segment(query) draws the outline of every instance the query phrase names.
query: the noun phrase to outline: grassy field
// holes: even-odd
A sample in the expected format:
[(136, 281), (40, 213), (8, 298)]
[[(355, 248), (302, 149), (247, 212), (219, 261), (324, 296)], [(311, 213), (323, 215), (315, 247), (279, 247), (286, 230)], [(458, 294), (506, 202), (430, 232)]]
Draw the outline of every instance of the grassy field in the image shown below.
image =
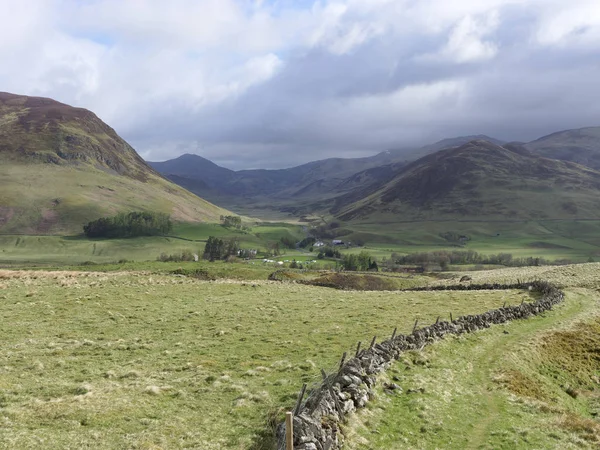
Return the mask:
[(343, 292), (324, 288), (260, 281), (253, 282), (233, 281), (210, 282), (146, 272), (97, 272), (1, 271), (0, 276), (0, 312), (3, 325), (0, 329), (0, 441), (2, 448), (76, 448), (91, 447), (114, 448), (271, 448), (269, 421), (279, 417), (283, 407), (292, 407), (301, 383), (317, 381), (320, 369), (335, 367), (342, 352), (354, 348), (358, 340), (369, 341), (374, 334), (383, 339), (397, 326), (400, 331), (409, 331), (417, 318), (422, 323), (434, 322), (438, 315), (476, 313), (507, 303), (515, 304), (528, 299), (527, 294), (513, 291), (462, 293)]
[[(393, 252), (401, 254), (440, 250), (474, 250), (483, 254), (500, 253), (511, 253), (516, 257), (541, 257), (549, 260), (564, 259), (581, 262), (600, 258), (600, 221), (548, 221), (544, 222), (511, 223), (443, 222), (384, 224), (367, 223), (353, 225), (354, 232), (342, 238), (348, 240), (359, 239), (365, 241), (365, 247), (340, 248), (341, 253), (355, 253), (365, 250), (378, 259), (389, 258)], [(56, 264), (78, 264), (89, 261), (99, 263), (115, 262), (124, 259), (136, 261), (147, 261), (156, 259), (160, 253), (172, 254), (187, 250), (197, 253), (202, 251), (209, 236), (238, 239), (243, 248), (264, 251), (284, 237), (295, 243), (307, 236), (307, 226), (275, 222), (253, 222), (251, 227), (245, 231), (227, 228), (215, 223), (177, 223), (171, 236), (122, 239), (89, 239), (79, 236), (52, 236), (0, 235), (0, 264), (12, 264), (21, 265), (25, 263)], [(295, 250), (281, 247), (282, 254), (277, 260), (311, 261), (317, 259), (318, 249), (311, 253), (305, 249)], [(448, 231), (469, 236), (470, 240), (462, 247), (454, 246), (439, 235)], [(322, 266), (328, 262), (318, 262)]]
[[(124, 259), (136, 261), (144, 261), (155, 260), (161, 253), (174, 254), (187, 250), (201, 254), (208, 236), (214, 236), (223, 239), (238, 239), (242, 248), (265, 251), (270, 243), (277, 242), (284, 236), (295, 241), (303, 239), (301, 228), (293, 225), (276, 223), (260, 223), (245, 231), (227, 228), (215, 223), (180, 223), (175, 226), (172, 235), (167, 237), (160, 236), (119, 239), (89, 239), (82, 236), (54, 236), (0, 235), (0, 264), (14, 264), (21, 265), (25, 263), (58, 264), (71, 265), (86, 262), (105, 263), (118, 261)], [(286, 254), (302, 256), (301, 252), (284, 249), (282, 257), (287, 259)]]
[(451, 232), (467, 236), (471, 239), (461, 248), (474, 250), (483, 254), (498, 253), (511, 253), (516, 257), (543, 257), (547, 259), (559, 259), (566, 258), (585, 263), (590, 257), (600, 258), (600, 221), (592, 220), (566, 221), (489, 222), (463, 221), (440, 221), (395, 223), (375, 222), (356, 223), (351, 226), (355, 232), (344, 238), (348, 240), (361, 239), (365, 241), (367, 249), (375, 255), (389, 257), (391, 252), (408, 253), (446, 249), (455, 250), (458, 248), (444, 239), (439, 234)]
[(420, 352), (409, 353), (386, 373), (386, 377), (394, 379), (405, 391), (395, 396), (379, 389), (376, 399), (367, 410), (354, 417), (347, 428), (349, 449), (391, 449), (434, 448), (457, 449), (522, 449), (537, 448), (554, 449), (597, 448), (600, 444), (600, 423), (596, 418), (600, 411), (600, 366), (596, 356), (600, 338), (600, 297), (595, 290), (573, 288), (568, 291), (565, 303), (546, 315), (503, 325), (470, 335), (446, 339)]

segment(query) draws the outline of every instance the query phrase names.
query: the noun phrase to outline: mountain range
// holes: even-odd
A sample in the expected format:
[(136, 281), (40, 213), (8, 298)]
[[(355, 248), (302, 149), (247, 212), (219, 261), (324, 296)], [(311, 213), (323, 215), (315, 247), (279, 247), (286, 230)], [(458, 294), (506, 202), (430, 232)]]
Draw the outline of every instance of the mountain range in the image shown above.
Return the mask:
[(216, 203), (240, 212), (273, 209), (297, 215), (316, 213), (331, 214), (343, 220), (367, 219), (371, 216), (385, 214), (391, 222), (395, 216), (407, 220), (429, 220), (433, 218), (485, 218), (522, 220), (536, 218), (597, 218), (600, 204), (596, 199), (600, 193), (600, 126), (567, 131), (552, 134), (528, 143), (509, 143), (484, 135), (465, 136), (447, 139), (417, 149), (382, 152), (372, 157), (349, 159), (335, 158), (318, 161), (287, 169), (231, 171), (197, 155), (186, 154), (169, 161), (148, 163), (167, 178)]

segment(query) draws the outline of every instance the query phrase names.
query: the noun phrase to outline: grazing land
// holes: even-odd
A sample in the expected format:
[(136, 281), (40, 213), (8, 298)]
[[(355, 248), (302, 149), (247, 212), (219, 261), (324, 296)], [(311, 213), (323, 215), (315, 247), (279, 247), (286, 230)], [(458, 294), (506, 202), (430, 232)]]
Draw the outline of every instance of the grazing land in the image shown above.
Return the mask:
[(596, 358), (600, 337), (600, 297), (595, 290), (573, 288), (568, 290), (565, 303), (546, 315), (498, 326), (474, 334), (449, 338), (420, 352), (409, 352), (387, 372), (386, 377), (396, 379), (405, 391), (395, 396), (379, 388), (376, 400), (348, 424), (348, 449), (446, 448), (450, 449), (481, 448), (597, 448), (600, 443), (600, 423), (597, 419), (600, 409), (600, 364)]
[[(341, 253), (358, 253), (365, 250), (378, 259), (390, 258), (392, 253), (405, 254), (442, 250), (474, 250), (483, 254), (511, 253), (516, 257), (538, 257), (550, 260), (569, 260), (575, 262), (586, 262), (600, 259), (600, 221), (590, 220), (571, 221), (489, 222), (463, 222), (457, 221), (386, 223), (377, 224), (372, 222), (354, 223), (350, 227), (342, 226), (340, 238), (347, 241), (364, 243), (363, 247), (339, 248)], [(209, 235), (224, 239), (237, 239), (242, 248), (266, 251), (283, 238), (291, 242), (297, 242), (306, 237), (311, 225), (300, 225), (281, 222), (255, 222), (246, 231), (226, 227), (213, 223), (178, 223), (170, 236), (160, 236), (118, 239), (88, 239), (82, 236), (0, 235), (0, 264), (21, 266), (28, 263), (73, 265), (86, 262), (103, 263), (115, 262), (124, 259), (135, 261), (153, 261), (162, 253), (174, 254), (187, 250), (201, 254)], [(319, 249), (289, 249), (281, 246), (279, 260), (311, 261), (316, 259)], [(447, 232), (468, 236), (469, 240), (459, 245), (441, 237)]]
[(396, 326), (401, 331), (410, 331), (416, 318), (422, 323), (434, 322), (439, 315), (480, 313), (488, 309), (529, 300), (529, 294), (517, 291), (463, 292), (348, 292), (318, 287), (263, 281), (201, 281), (186, 277), (143, 272), (5, 271), (0, 272), (1, 329), (0, 380), (0, 440), (10, 448), (79, 448), (101, 444), (106, 448), (271, 448), (273, 421), (281, 419), (282, 408), (292, 408), (301, 383), (317, 381), (320, 368), (331, 369), (344, 351), (352, 351), (358, 340), (369, 341), (374, 334), (386, 338)]

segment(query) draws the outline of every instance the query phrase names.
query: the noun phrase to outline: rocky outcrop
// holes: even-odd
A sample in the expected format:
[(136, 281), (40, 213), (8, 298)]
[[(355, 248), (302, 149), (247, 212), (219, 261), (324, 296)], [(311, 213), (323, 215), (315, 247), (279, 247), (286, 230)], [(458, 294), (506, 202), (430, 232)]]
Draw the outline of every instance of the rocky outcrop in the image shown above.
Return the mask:
[[(564, 299), (564, 293), (549, 283), (540, 281), (529, 283), (520, 283), (512, 285), (457, 285), (449, 289), (527, 289), (542, 294), (538, 300), (515, 306), (510, 306), (488, 311), (482, 314), (463, 316), (451, 321), (439, 321), (429, 326), (415, 330), (409, 335), (394, 335), (391, 339), (378, 343), (373, 342), (369, 348), (357, 352), (356, 356), (343, 362), (338, 372), (324, 377), (323, 384), (311, 392), (305, 402), (298, 407), (294, 416), (294, 450), (328, 450), (341, 448), (343, 437), (340, 432), (340, 425), (346, 416), (365, 406), (373, 395), (378, 373), (383, 371), (405, 351), (419, 349), (442, 338), (448, 334), (460, 334), (473, 332), (493, 325), (530, 317), (547, 311)], [(285, 449), (285, 427), (283, 423), (277, 429), (279, 449)]]

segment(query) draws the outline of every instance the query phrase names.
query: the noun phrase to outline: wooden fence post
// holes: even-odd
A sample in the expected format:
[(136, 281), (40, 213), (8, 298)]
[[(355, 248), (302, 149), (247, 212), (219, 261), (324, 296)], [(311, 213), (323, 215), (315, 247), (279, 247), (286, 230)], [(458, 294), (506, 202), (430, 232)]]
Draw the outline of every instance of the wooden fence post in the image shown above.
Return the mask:
[(295, 407), (293, 415), (295, 416), (299, 414), (302, 400), (304, 396), (307, 386), (307, 385), (308, 384), (304, 383), (302, 388), (299, 394), (297, 401), (296, 407)]
[(358, 357), (360, 352), (361, 345), (361, 341), (359, 341), (357, 345), (355, 356), (356, 357)]
[(339, 366), (338, 373), (340, 373), (343, 367), (346, 360), (347, 354), (347, 352), (344, 352), (341, 359)]
[(369, 349), (372, 349), (374, 346), (376, 342), (376, 337), (378, 336), (374, 336), (371, 342)]
[(450, 314), (450, 322), (453, 322), (453, 319), (451, 311)]
[(291, 412), (286, 412), (286, 450), (293, 450), (293, 413)]
[(396, 336), (397, 331), (397, 327), (395, 327), (392, 335), (391, 340), (395, 340), (394, 339)]
[(412, 332), (413, 334), (416, 330), (418, 325), (418, 319), (416, 319), (415, 322)]

